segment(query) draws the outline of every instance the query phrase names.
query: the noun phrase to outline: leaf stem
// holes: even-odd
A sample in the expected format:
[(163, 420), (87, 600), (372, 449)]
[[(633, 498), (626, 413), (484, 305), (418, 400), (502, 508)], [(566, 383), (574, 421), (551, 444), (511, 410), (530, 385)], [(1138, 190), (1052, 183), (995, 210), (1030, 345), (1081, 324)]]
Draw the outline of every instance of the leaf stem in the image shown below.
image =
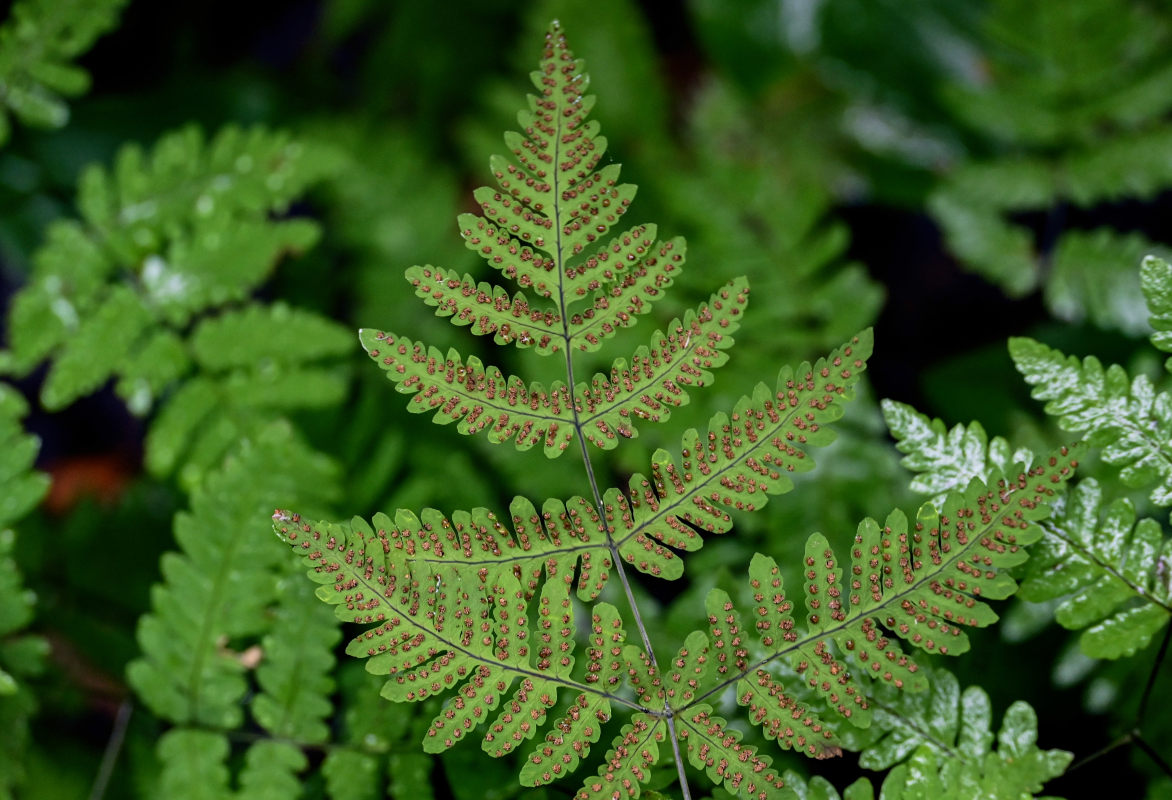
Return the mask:
[(133, 701), (126, 697), (118, 707), (100, 765), (89, 794), (89, 800), (101, 800), (105, 795), (108, 785), (121, 752), (129, 722), (133, 709)]

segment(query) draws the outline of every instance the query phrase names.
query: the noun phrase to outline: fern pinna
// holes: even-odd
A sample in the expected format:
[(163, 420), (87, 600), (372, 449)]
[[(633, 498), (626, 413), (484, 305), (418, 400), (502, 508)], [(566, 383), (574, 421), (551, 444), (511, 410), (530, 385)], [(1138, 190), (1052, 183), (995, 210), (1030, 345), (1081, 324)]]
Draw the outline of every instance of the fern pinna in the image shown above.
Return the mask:
[[(388, 676), (381, 695), (397, 702), (447, 697), (424, 736), (423, 749), (437, 754), (476, 734), (491, 756), (523, 751), (522, 785), (541, 786), (593, 764), (578, 795), (583, 798), (637, 796), (657, 765), (673, 757), (684, 797), (690, 796), (687, 764), (743, 798), (791, 796), (787, 777), (728, 721), (727, 689), (767, 740), (818, 759), (839, 754), (836, 725), (868, 725), (873, 683), (921, 690), (920, 666), (896, 644), (897, 637), (924, 651), (955, 654), (968, 647), (962, 627), (986, 625), (996, 617), (981, 598), (1006, 598), (1016, 585), (1002, 570), (1021, 562), (1049, 500), (1071, 474), (1077, 455), (1064, 449), (1028, 471), (973, 484), (909, 519), (896, 511), (882, 524), (866, 520), (844, 565), (821, 534), (808, 541), (801, 586), (784, 587), (780, 567), (767, 555), (754, 556), (748, 578), (753, 607), (743, 609), (719, 588), (707, 598), (707, 625), (692, 632), (669, 659), (658, 658), (637, 607), (626, 567), (669, 580), (683, 575), (682, 555), (701, 546), (703, 535), (730, 531), (733, 512), (755, 510), (794, 486), (789, 475), (813, 467), (808, 448), (827, 444), (872, 350), (867, 330), (814, 364), (782, 369), (774, 386), (762, 384), (702, 430), (685, 432), (678, 453), (657, 450), (645, 474), (634, 474), (624, 487), (599, 488), (588, 445), (606, 449), (638, 434), (638, 426), (665, 420), (724, 363), (749, 295), (744, 278), (725, 284), (703, 305), (654, 334), (629, 360), (616, 359), (609, 373), (576, 382), (574, 354), (595, 350), (660, 299), (684, 264), (683, 240), (658, 241), (655, 226), (643, 224), (612, 235), (635, 190), (618, 182), (618, 165), (600, 166), (607, 145), (589, 114), (588, 80), (556, 24), (550, 28), (530, 107), (518, 116), (523, 132), (505, 136), (513, 157), (491, 161), (498, 187), (476, 191), (483, 214), (460, 216), (460, 228), (468, 245), (523, 289), (515, 294), (430, 265), (407, 270), (415, 292), (444, 316), (498, 342), (565, 359), (566, 380), (544, 386), (383, 330), (362, 330), (361, 342), (415, 411), (524, 450), (539, 445), (553, 459), (577, 442), (592, 493), (536, 504), (518, 496), (505, 517), (483, 508), (444, 514), (431, 508), (338, 523), (308, 521), (290, 510), (273, 514), (278, 536), (305, 558), (320, 599), (335, 606), (339, 618), (365, 626), (346, 648), (374, 673)], [(637, 634), (627, 631), (620, 609), (599, 597), (614, 576), (627, 603)], [(591, 749), (606, 734), (612, 741), (601, 759)], [(801, 677), (792, 689), (779, 675), (783, 667)]]

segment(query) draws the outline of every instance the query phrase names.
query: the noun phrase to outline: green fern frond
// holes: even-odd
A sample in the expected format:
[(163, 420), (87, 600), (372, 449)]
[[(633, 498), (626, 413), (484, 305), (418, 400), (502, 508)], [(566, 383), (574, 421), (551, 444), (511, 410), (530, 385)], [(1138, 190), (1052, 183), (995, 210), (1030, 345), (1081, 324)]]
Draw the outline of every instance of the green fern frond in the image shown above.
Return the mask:
[(730, 415), (722, 413), (713, 417), (704, 436), (693, 428), (684, 434), (680, 461), (663, 449), (652, 456), (651, 478), (636, 474), (629, 482), (629, 499), (613, 489), (606, 493), (606, 505), (617, 510), (614, 540), (623, 559), (641, 571), (670, 579), (680, 576), (683, 568), (674, 550), (696, 550), (702, 543), (699, 533), (724, 533), (732, 528), (731, 510), (754, 511), (766, 505), (769, 495), (785, 493), (794, 487), (789, 474), (811, 470), (814, 465), (807, 448), (829, 444), (835, 437), (828, 424), (841, 417), (843, 401), (849, 401), (873, 348), (872, 332), (868, 329), (815, 364), (781, 369), (774, 389), (760, 383), (751, 397), (742, 397)]
[[(389, 701), (421, 701), (456, 688), (458, 700), (433, 720), (423, 743), (428, 753), (445, 751), (486, 720), (503, 702), (505, 706), (484, 736), (485, 750), (503, 756), (534, 735), (557, 700), (559, 689), (583, 694), (572, 702), (592, 707), (599, 718), (609, 718), (611, 703), (619, 700), (609, 683), (571, 675), (575, 663), (574, 614), (569, 595), (577, 549), (571, 546), (568, 567), (554, 554), (533, 560), (532, 573), (491, 557), (497, 542), (486, 536), (473, 538), (479, 526), (452, 528), (446, 519), (432, 514), (411, 539), (376, 517), (377, 532), (359, 518), (348, 524), (308, 523), (281, 511), (274, 515), (276, 531), (313, 568), (309, 576), (321, 585), (316, 594), (335, 607), (339, 619), (371, 625), (348, 644), (347, 654), (368, 659), (367, 671), (390, 676), (381, 692)], [(548, 575), (540, 593), (537, 630), (531, 630), (526, 607), (542, 570)], [(443, 561), (445, 546), (434, 530), (448, 530), (448, 542), (463, 543), (465, 564)], [(617, 613), (605, 603), (594, 606), (596, 628), (617, 619)], [(411, 557), (430, 549), (437, 560)], [(596, 666), (601, 656), (592, 652), (587, 661)], [(514, 684), (519, 684), (511, 699), (505, 695)]]
[(252, 715), (261, 726), (275, 738), (308, 743), (320, 743), (328, 740), (330, 732), (326, 720), (334, 709), (330, 697), (335, 686), (331, 675), (334, 665), (333, 649), (341, 637), (336, 619), (326, 606), (312, 602), (311, 585), (297, 575), (284, 578), (277, 589), (280, 602), (272, 628), (261, 642), (262, 661), (255, 674), (261, 692), (252, 700)]
[[(721, 687), (736, 684), (739, 703), (746, 705), (759, 695), (755, 683), (773, 680), (760, 672), (772, 661), (782, 657), (837, 712), (862, 728), (870, 722), (869, 686), (872, 681), (917, 691), (927, 686), (916, 662), (882, 632), (884, 628), (926, 652), (957, 655), (969, 649), (963, 626), (984, 627), (998, 618), (983, 599), (1005, 599), (1017, 586), (1004, 570), (1025, 560), (1024, 547), (1042, 536), (1036, 521), (1046, 515), (1049, 503), (1077, 466), (1077, 452), (1063, 448), (1043, 464), (987, 485), (974, 478), (964, 493), (949, 493), (941, 509), (925, 503), (911, 526), (901, 510), (890, 514), (883, 525), (867, 518), (859, 525), (849, 567), (844, 570), (823, 535), (816, 534), (807, 541), (802, 593), (807, 611), (804, 631), (799, 628), (777, 564), (767, 556), (756, 554), (750, 567), (750, 584), (756, 604), (753, 614), (761, 653), (752, 655), (745, 640), (745, 627), (728, 594), (714, 589), (707, 602), (711, 638)], [(817, 756), (830, 732), (812, 715), (799, 746)], [(795, 699), (770, 690), (778, 698), (778, 710), (797, 708)], [(858, 665), (858, 673), (849, 670), (847, 659)], [(721, 647), (727, 637), (737, 643)], [(793, 726), (786, 713), (784, 725)]]
[(195, 729), (179, 728), (166, 732), (159, 741), (157, 748), (158, 756), (163, 767), (156, 796), (189, 800), (228, 800), (234, 794), (228, 789), (229, 772), (225, 762), (229, 754), (230, 747), (226, 737), (221, 733)]
[[(1138, 285), (1125, 260), (1111, 260), (1113, 239), (1127, 248), (1141, 249), (1137, 236), (1124, 236), (1106, 227), (1088, 231), (1062, 231), (1064, 205), (1086, 208), (1107, 202), (1150, 198), (1172, 185), (1172, 169), (1164, 156), (1172, 140), (1165, 113), (1172, 104), (1172, 61), (1168, 57), (1172, 31), (1166, 19), (1139, 5), (1120, 6), (1110, 0), (1090, 0), (1043, 15), (1027, 2), (1004, 0), (989, 4), (984, 11), (988, 40), (987, 81), (952, 88), (944, 98), (958, 118), (988, 141), (989, 150), (1000, 155), (964, 164), (941, 182), (930, 198), (929, 209), (942, 227), (950, 248), (969, 266), (1018, 296), (1042, 286), (1047, 306), (1059, 317), (1137, 333)], [(1041, 240), (1012, 217), (1050, 210), (1050, 217)]]
[[(462, 434), (485, 432), (493, 443), (513, 441), (520, 451), (541, 444), (547, 456), (556, 457), (568, 448), (579, 428), (587, 441), (603, 449), (612, 449), (619, 439), (637, 436), (636, 420), (660, 422), (669, 418), (671, 408), (689, 402), (688, 387), (703, 387), (713, 379), (708, 371), (724, 364), (748, 291), (743, 280), (730, 283), (693, 313), (671, 323), (666, 334), (657, 331), (650, 346), (638, 348), (629, 365), (623, 358), (615, 361), (609, 376), (596, 375), (590, 384), (577, 384), (571, 394), (564, 383), (556, 382), (547, 389), (540, 383), (525, 385), (520, 378), (505, 375), (472, 356), (465, 363), (453, 349), (445, 357), (437, 350), (387, 332), (362, 329), (359, 336), (364, 346), (400, 392), (414, 394), (407, 409), (416, 413), (435, 412), (433, 420), (443, 424), (454, 422)], [(549, 335), (531, 341), (539, 349), (551, 347)], [(527, 329), (520, 327), (504, 333), (532, 339)]]
[(300, 749), (289, 742), (262, 740), (249, 747), (239, 779), (240, 790), (234, 794), (235, 800), (276, 800), (300, 796), (304, 788), (298, 774), (308, 767), (308, 760)]
[(1033, 557), (1020, 590), (1021, 598), (1036, 602), (1061, 599), (1054, 616), (1065, 628), (1083, 631), (1079, 641), (1083, 652), (1092, 657), (1113, 659), (1131, 655), (1149, 645), (1153, 637), (1172, 619), (1172, 589), (1169, 582), (1172, 565), (1172, 540), (1165, 537), (1158, 521), (1146, 518), (1137, 521), (1134, 505), (1123, 497), (1103, 507), (1102, 492), (1097, 480), (1084, 479), (1067, 497), (1045, 527), (1050, 534), (1032, 550)]
[[(1163, 352), (1172, 352), (1172, 268), (1167, 261), (1153, 256), (1147, 256), (1141, 263), (1141, 284), (1149, 314), (1149, 322), (1154, 331), (1150, 337), (1151, 344)], [(1165, 362), (1166, 369), (1172, 370), (1172, 358)]]
[[(963, 785), (968, 792), (960, 797), (1026, 798), (1041, 790), (1042, 783), (1063, 773), (1073, 756), (1062, 750), (1040, 750), (1036, 743), (1036, 718), (1032, 709), (1020, 700), (1009, 707), (997, 738), (999, 749), (994, 754), (993, 712), (989, 697), (981, 687), (971, 686), (962, 691), (957, 680), (949, 671), (934, 669), (930, 689), (923, 693), (898, 693), (881, 689), (876, 701), (874, 727), (882, 732), (860, 752), (859, 765), (869, 770), (893, 770), (883, 783), (883, 795), (905, 796), (909, 792), (922, 792), (911, 796), (951, 797)], [(936, 787), (945, 794), (932, 794)]]
[(1122, 367), (1113, 364), (1105, 370), (1097, 358), (1089, 356), (1081, 361), (1029, 338), (1011, 338), (1008, 348), (1017, 368), (1033, 387), (1032, 396), (1047, 403), (1044, 409), (1065, 430), (1083, 434), (1091, 445), (1101, 446), (1103, 460), (1120, 468), (1120, 477), (1126, 485), (1136, 487), (1154, 486), (1150, 498), (1159, 505), (1172, 504), (1172, 448), (1168, 443), (1172, 438), (1172, 406), (1166, 393), (1157, 393), (1150, 380), (1142, 374), (1130, 379)]
[(10, 797), (24, 778), (25, 751), (29, 738), (29, 722), (37, 706), (35, 697), (26, 681), (43, 669), (49, 645), (41, 637), (28, 635), (24, 631), (33, 618), (35, 598), (25, 587), (14, 554), (16, 540), (14, 531), (7, 527), (30, 511), (46, 493), (49, 483), (48, 476), (31, 471), (39, 448), (39, 441), (22, 430), (20, 420), (27, 412), (27, 403), (12, 387), (0, 383), (0, 729), (5, 731), (0, 747), (0, 797)]
[(1073, 758), (1071, 753), (1061, 750), (1041, 750), (1037, 745), (1037, 718), (1033, 708), (1021, 701), (1014, 702), (1006, 712), (996, 737), (997, 749), (992, 748), (994, 736), (990, 729), (991, 711), (987, 695), (979, 687), (970, 687), (958, 697), (952, 680), (952, 694), (938, 699), (930, 720), (892, 716), (905, 727), (903, 744), (918, 738), (915, 728), (926, 723), (931, 724), (931, 732), (904, 763), (900, 763), (889, 772), (882, 785), (881, 797), (902, 800), (931, 797), (946, 800), (969, 800), (973, 798), (996, 800), (1031, 800), (1042, 789), (1045, 782), (1062, 774)]
[(9, 114), (34, 127), (57, 128), (64, 126), (69, 119), (69, 108), (63, 98), (77, 96), (88, 90), (90, 83), (89, 73), (71, 62), (90, 48), (97, 39), (116, 25), (126, 0), (22, 0), (13, 4), (0, 32), (0, 146), (8, 140), (11, 126)]
[(1167, 250), (1138, 233), (1120, 234), (1104, 227), (1089, 232), (1071, 231), (1062, 236), (1050, 257), (1050, 273), (1044, 288), (1045, 302), (1056, 317), (1074, 323), (1087, 320), (1103, 328), (1115, 328), (1134, 336), (1148, 335), (1147, 311), (1138, 273), (1133, 269), (1120, 269), (1124, 265), (1134, 265), (1149, 254)]
[(228, 729), (238, 727), (243, 721), (241, 702), (249, 688), (243, 667), (228, 644), (265, 633), (269, 626), (264, 609), (275, 599), (282, 560), (280, 551), (271, 549), (267, 535), (256, 536), (257, 513), (273, 497), (288, 496), (328, 498), (336, 479), (331, 463), (294, 439), (287, 426), (276, 423), (252, 441), (245, 440), (220, 471), (211, 474), (193, 494), (191, 511), (176, 518), (176, 539), (182, 552), (165, 554), (161, 563), (164, 581), (152, 590), (152, 612), (141, 618), (137, 635), (143, 654), (126, 669), (129, 683), (158, 716), (177, 723), (193, 723)]
[(911, 484), (911, 489), (939, 500), (948, 492), (964, 489), (974, 477), (983, 480), (995, 470), (1005, 474), (1016, 464), (1030, 465), (1035, 457), (1028, 449), (1020, 448), (1011, 453), (1009, 443), (1000, 436), (990, 440), (979, 422), (974, 421), (967, 426), (959, 424), (946, 431), (943, 421), (925, 416), (909, 405), (886, 399), (881, 404), (885, 420), (898, 449), (905, 454), (901, 464), (916, 475)]
[[(181, 336), (197, 315), (247, 298), (285, 252), (304, 250), (317, 240), (318, 226), (304, 219), (272, 219), (305, 189), (335, 169), (339, 158), (329, 151), (308, 148), (283, 134), (227, 127), (208, 143), (195, 127), (165, 135), (147, 155), (135, 145), (122, 148), (112, 170), (91, 166), (80, 179), (78, 203), (82, 219), (59, 222), (50, 227), (46, 244), (37, 252), (31, 282), (14, 297), (10, 318), (10, 350), (5, 356), (7, 368), (23, 374), (47, 357), (52, 363), (42, 391), (42, 403), (58, 409), (116, 377), (116, 389), (135, 413), (146, 414), (161, 394), (207, 356), (206, 348), (192, 354)], [(303, 314), (280, 320), (297, 341), (315, 341), (307, 327), (317, 331), (329, 323), (309, 323)], [(241, 318), (240, 325), (252, 332), (251, 342), (264, 350), (271, 331), (258, 326), (256, 318)], [(247, 361), (248, 343), (242, 340), (233, 346), (238, 364)], [(313, 356), (275, 359), (281, 365), (312, 360)], [(290, 391), (285, 406), (299, 405)]]

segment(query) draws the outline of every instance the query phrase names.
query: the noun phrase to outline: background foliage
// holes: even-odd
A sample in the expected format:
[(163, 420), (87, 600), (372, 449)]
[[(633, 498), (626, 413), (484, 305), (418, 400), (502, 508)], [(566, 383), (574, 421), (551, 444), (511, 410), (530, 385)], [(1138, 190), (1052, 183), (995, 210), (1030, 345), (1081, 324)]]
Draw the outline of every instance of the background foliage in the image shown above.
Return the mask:
[[(359, 351), (355, 328), (390, 324), (434, 345), (486, 356), (490, 337), (466, 337), (413, 298), (402, 269), (426, 262), (485, 280), (483, 264), (461, 241), (455, 221), (515, 117), (549, 19), (560, 18), (589, 70), (609, 153), (639, 188), (635, 218), (687, 239), (689, 267), (653, 316), (620, 340), (636, 344), (738, 274), (752, 282), (752, 306), (714, 386), (602, 462), (613, 477), (645, 470), (646, 456), (786, 364), (819, 356), (874, 323), (877, 349), (839, 439), (795, 490), (690, 557), (687, 582), (635, 586), (655, 640), (684, 641), (713, 586), (736, 592), (754, 550), (796, 566), (814, 530), (844, 553), (860, 519), (919, 504), (1028, 450), (1041, 453), (1078, 434), (1099, 449), (1023, 575), (1023, 591), (918, 702), (892, 698), (848, 756), (816, 763), (776, 756), (808, 797), (834, 797), (864, 770), (933, 773), (956, 750), (985, 765), (1028, 751), (1040, 774), (1060, 774), (1068, 750), (1077, 768), (1046, 785), (1048, 795), (1074, 797), (1108, 778), (1120, 797), (1172, 794), (1172, 724), (1167, 663), (1170, 382), (1157, 349), (1167, 351), (1172, 285), (1151, 253), (1167, 255), (1172, 189), (1172, 16), (1161, 3), (891, 0), (654, 4), (620, 0), (448, 3), (440, 25), (430, 5), (353, 0), (253, 4), (19, 0), (0, 26), (0, 281), (6, 298), (0, 416), (0, 730), (0, 797), (480, 797), (519, 794), (515, 768), (463, 746), (433, 761), (417, 745), (436, 709), (372, 702), (379, 683), (337, 652), (342, 633), (268, 530), (274, 505), (328, 517), (401, 508), (504, 508), (518, 490), (531, 498), (564, 496), (581, 469), (565, 458), (544, 463), (418, 420)], [(672, 793), (670, 769), (651, 786)]]

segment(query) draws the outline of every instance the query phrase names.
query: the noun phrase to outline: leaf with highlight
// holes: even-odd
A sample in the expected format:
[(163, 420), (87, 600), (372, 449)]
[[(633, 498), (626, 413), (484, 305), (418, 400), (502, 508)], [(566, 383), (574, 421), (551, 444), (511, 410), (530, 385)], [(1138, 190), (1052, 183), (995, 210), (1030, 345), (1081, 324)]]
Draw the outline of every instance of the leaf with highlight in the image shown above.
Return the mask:
[(907, 455), (900, 461), (907, 470), (918, 473), (910, 485), (913, 490), (933, 496), (933, 500), (942, 500), (946, 492), (964, 489), (973, 478), (985, 479), (993, 470), (1008, 472), (1014, 463), (1030, 465), (1034, 455), (1026, 449), (1011, 451), (1008, 442), (1000, 436), (989, 440), (980, 422), (974, 421), (967, 426), (958, 424), (946, 431), (943, 421), (925, 416), (908, 405), (885, 399), (881, 404), (885, 420), (898, 449)]
[[(1037, 720), (1035, 712), (1028, 704), (1017, 700), (1007, 710), (997, 737), (996, 752), (991, 747), (993, 737), (989, 731), (988, 700), (984, 697), (985, 708), (980, 717), (973, 719), (969, 729), (962, 720), (957, 750), (942, 751), (936, 744), (922, 744), (908, 760), (892, 769), (884, 780), (881, 797), (896, 800), (917, 800), (928, 797), (944, 800), (968, 800), (975, 798), (994, 800), (1028, 800), (1041, 791), (1045, 782), (1062, 774), (1073, 759), (1072, 753), (1060, 750), (1042, 750), (1037, 747)], [(963, 696), (978, 704), (980, 699), (972, 692), (984, 695), (982, 690), (971, 686)]]
[(1057, 418), (1057, 423), (1065, 430), (1084, 434), (1090, 444), (1102, 447), (1102, 457), (1105, 462), (1120, 467), (1120, 477), (1127, 486), (1138, 487), (1152, 486), (1151, 499), (1160, 506), (1172, 504), (1172, 406), (1168, 393), (1157, 393), (1150, 380), (1142, 374), (1130, 379), (1122, 367), (1113, 364), (1105, 370), (1097, 358), (1091, 355), (1081, 361), (1031, 339), (1022, 337), (1010, 339), (1010, 353), (1018, 370), (1033, 387), (1032, 397), (1047, 401), (1044, 412)]
[(91, 76), (73, 61), (89, 50), (95, 41), (117, 25), (125, 0), (23, 0), (12, 4), (0, 33), (0, 146), (9, 139), (11, 125), (9, 113), (28, 125), (40, 128), (60, 128), (67, 123), (71, 112), (64, 99), (88, 91)]
[(1058, 622), (1068, 629), (1084, 631), (1079, 641), (1083, 652), (1092, 657), (1113, 659), (1131, 655), (1149, 645), (1153, 638), (1172, 620), (1172, 591), (1168, 580), (1172, 562), (1172, 540), (1166, 537), (1156, 519), (1137, 519), (1133, 504), (1124, 497), (1104, 506), (1099, 482), (1086, 478), (1065, 499), (1060, 512), (1044, 526), (1050, 535), (1033, 548), (1033, 556), (1019, 594), (1025, 599), (1036, 602), (1060, 599), (1055, 615)]

